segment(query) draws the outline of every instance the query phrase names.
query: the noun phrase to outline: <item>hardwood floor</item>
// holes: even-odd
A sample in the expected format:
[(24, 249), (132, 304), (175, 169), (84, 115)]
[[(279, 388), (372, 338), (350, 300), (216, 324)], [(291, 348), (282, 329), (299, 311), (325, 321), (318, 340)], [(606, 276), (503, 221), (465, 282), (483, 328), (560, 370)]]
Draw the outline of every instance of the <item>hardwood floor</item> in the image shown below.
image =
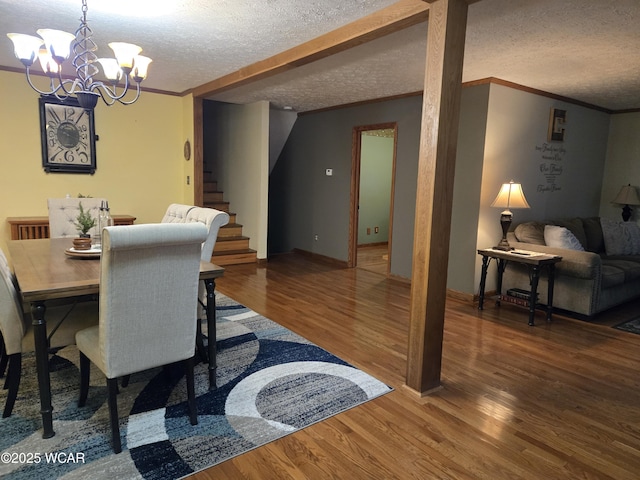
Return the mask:
[(441, 389), (422, 399), (404, 387), (408, 324), (409, 284), (359, 269), (342, 269), (293, 254), (272, 258), (265, 266), (241, 265), (227, 267), (224, 277), (217, 282), (219, 290), (396, 388), (391, 393), (192, 476), (196, 479), (492, 479), (636, 479), (640, 477), (640, 336), (617, 330), (609, 325), (640, 314), (640, 301), (588, 322), (557, 315), (549, 325), (540, 312), (535, 328), (527, 326), (527, 311), (509, 304), (498, 308), (490, 301), (481, 313), (475, 306), (448, 299), (445, 326)]
[(389, 257), (388, 252), (388, 244), (383, 244), (385, 245), (358, 246), (357, 251), (357, 267), (366, 270), (382, 274), (386, 276), (388, 269), (388, 261)]

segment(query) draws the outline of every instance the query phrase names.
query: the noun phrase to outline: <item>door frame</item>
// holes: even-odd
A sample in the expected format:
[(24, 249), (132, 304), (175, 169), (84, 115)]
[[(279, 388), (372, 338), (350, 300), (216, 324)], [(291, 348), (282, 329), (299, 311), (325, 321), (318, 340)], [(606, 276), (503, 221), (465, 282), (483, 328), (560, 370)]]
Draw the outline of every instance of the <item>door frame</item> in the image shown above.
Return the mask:
[(393, 129), (394, 133), (394, 138), (391, 180), (391, 196), (390, 201), (389, 224), (387, 275), (388, 276), (390, 272), (393, 223), (393, 217), (395, 190), (396, 158), (397, 154), (397, 122), (389, 122), (380, 124), (357, 126), (353, 127), (352, 136), (352, 155), (350, 209), (348, 254), (347, 265), (350, 269), (356, 267), (357, 263), (357, 252), (359, 211), (360, 178), (361, 168), (361, 136), (364, 131)]

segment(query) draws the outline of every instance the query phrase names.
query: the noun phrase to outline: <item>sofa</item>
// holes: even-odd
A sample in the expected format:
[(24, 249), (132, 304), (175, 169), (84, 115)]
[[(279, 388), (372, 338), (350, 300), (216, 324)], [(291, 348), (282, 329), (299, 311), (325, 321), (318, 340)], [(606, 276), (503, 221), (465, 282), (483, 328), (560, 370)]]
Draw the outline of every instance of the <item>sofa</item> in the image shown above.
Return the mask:
[[(506, 234), (510, 246), (519, 250), (542, 252), (561, 256), (563, 260), (556, 265), (553, 304), (554, 308), (589, 317), (640, 296), (640, 228), (636, 222), (624, 222), (597, 217), (525, 222)], [(509, 263), (505, 269), (502, 286), (503, 293), (512, 288), (530, 290), (529, 273), (525, 266)], [(538, 288), (538, 302), (547, 304), (547, 275), (543, 271)]]

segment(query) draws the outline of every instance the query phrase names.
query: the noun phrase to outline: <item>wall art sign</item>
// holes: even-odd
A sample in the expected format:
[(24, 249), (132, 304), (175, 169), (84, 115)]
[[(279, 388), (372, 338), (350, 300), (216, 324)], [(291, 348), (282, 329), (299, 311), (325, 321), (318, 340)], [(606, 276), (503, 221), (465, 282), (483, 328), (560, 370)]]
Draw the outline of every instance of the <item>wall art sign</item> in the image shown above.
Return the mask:
[(563, 165), (566, 152), (565, 148), (561, 145), (549, 143), (544, 143), (535, 146), (535, 151), (539, 153), (542, 161), (539, 165), (539, 170), (545, 181), (537, 185), (537, 192), (552, 192), (561, 190), (562, 188), (559, 181), (563, 173), (564, 167)]

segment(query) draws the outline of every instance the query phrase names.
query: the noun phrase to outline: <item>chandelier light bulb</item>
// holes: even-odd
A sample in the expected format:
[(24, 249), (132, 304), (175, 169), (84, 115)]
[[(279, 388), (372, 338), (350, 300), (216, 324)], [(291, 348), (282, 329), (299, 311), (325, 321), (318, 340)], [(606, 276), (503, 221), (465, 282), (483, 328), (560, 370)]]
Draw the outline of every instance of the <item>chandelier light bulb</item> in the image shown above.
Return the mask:
[(36, 31), (43, 39), (46, 48), (50, 53), (54, 61), (60, 65), (69, 57), (71, 50), (71, 46), (75, 39), (75, 35), (63, 31), (51, 29), (40, 29)]
[(113, 51), (120, 68), (127, 74), (130, 72), (133, 67), (135, 57), (142, 51), (142, 48), (133, 44), (121, 42), (113, 42), (108, 44)]
[(148, 57), (140, 55), (137, 55), (134, 60), (133, 68), (130, 74), (134, 81), (138, 83), (146, 78), (149, 65), (152, 61), (152, 59)]

